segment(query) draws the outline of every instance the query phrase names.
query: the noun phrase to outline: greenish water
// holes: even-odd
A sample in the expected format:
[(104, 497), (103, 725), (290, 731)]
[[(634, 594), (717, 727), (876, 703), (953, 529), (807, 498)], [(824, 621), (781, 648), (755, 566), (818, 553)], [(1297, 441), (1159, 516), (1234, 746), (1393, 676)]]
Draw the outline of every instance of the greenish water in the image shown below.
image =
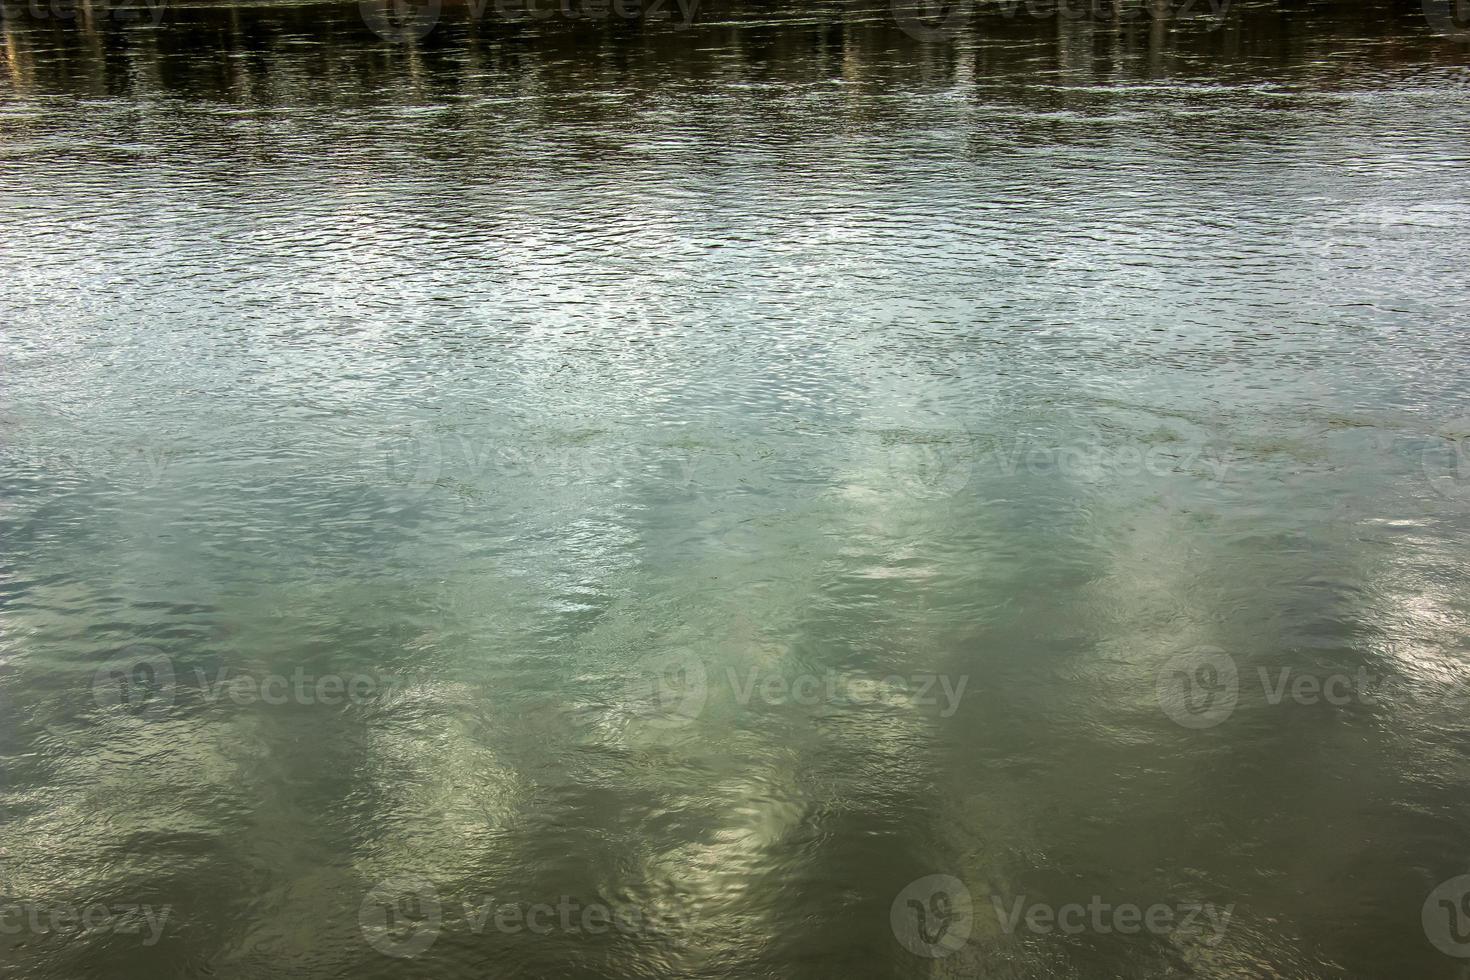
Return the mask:
[(1466, 396), (1470, 101), (1464, 42), (1433, 34), (1418, 6), (1235, 5), (1221, 24), (982, 14), (924, 42), (885, 6), (703, 7), (688, 28), (622, 19), (504, 23), (450, 6), (419, 43), (380, 40), (353, 5), (168, 7), (158, 26), (10, 6), (0, 31), (0, 961), (14, 977), (1463, 977), (1470, 948), (1470, 820), (1470, 396)]

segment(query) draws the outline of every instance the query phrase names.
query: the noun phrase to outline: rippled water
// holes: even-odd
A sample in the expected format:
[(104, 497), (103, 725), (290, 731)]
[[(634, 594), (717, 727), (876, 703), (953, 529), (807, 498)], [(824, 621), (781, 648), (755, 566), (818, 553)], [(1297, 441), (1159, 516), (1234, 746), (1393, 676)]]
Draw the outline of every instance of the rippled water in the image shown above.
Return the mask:
[(9, 5), (0, 24), (0, 822), (0, 963), (23, 977), (1218, 977), (1461, 977), (1470, 945), (1470, 810), (1470, 396), (1466, 396), (1470, 93), (1464, 42), (1432, 34), (1418, 6), (1235, 5), (1221, 24), (984, 14), (922, 42), (884, 6), (703, 7), (691, 26), (635, 21), (504, 23), (449, 6), (422, 42), (383, 42), (351, 5), (170, 7), (151, 23)]

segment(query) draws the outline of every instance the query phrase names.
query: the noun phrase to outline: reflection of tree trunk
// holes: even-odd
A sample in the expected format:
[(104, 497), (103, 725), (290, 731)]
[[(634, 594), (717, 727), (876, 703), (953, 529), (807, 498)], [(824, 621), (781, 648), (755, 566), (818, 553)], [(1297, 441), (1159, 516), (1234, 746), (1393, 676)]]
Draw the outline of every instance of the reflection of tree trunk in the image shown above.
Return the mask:
[(1157, 73), (1161, 65), (1163, 49), (1167, 32), (1166, 19), (1170, 13), (1168, 5), (1169, 0), (1153, 0), (1152, 16), (1150, 30), (1149, 55), (1150, 68)]
[[(83, 33), (87, 40), (92, 55), (96, 58), (101, 59), (103, 55), (101, 36), (97, 28), (92, 6), (92, 0), (82, 0), (81, 7), (81, 17)], [(106, 17), (111, 11), (110, 7), (104, 6), (102, 15)]]
[(1067, 36), (1066, 19), (1058, 16), (1055, 21), (1057, 36), (1057, 63), (1059, 68), (1068, 65), (1066, 40)]
[[(9, 29), (10, 17), (6, 15), (0, 15), (0, 40), (2, 40), (5, 54), (5, 64), (9, 66), (9, 72), (12, 85), (19, 89), (22, 83), (19, 61), (19, 52), (14, 42), (13, 34)], [(0, 0), (1, 5), (4, 0)], [(1, 12), (4, 7), (0, 7)]]

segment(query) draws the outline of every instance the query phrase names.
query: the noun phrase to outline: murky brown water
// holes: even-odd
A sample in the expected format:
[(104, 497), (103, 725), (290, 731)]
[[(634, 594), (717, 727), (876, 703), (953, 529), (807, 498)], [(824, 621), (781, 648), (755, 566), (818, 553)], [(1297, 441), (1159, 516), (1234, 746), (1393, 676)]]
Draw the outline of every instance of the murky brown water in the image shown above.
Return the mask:
[(376, 20), (354, 4), (30, 7), (10, 1), (0, 22), (0, 260), (0, 960), (14, 977), (1463, 977), (1470, 937), (1470, 430), (1465, 271), (1470, 265), (1470, 44), (1433, 31), (1419, 5), (1199, 4), (1194, 18), (1047, 16), (1037, 8), (907, 12), (881, 5), (667, 6), (673, 18), (539, 16), (446, 3), (426, 20)]

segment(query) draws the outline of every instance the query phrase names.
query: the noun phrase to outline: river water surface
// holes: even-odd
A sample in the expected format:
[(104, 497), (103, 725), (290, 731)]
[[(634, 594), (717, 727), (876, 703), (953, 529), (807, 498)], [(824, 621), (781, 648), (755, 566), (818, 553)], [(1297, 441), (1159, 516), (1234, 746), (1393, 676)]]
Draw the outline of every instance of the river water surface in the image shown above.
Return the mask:
[(170, 5), (159, 19), (10, 3), (0, 33), (0, 960), (14, 977), (1461, 977), (1470, 947), (1470, 475), (1466, 270), (1470, 268), (1470, 80), (1465, 42), (1434, 34), (1418, 6), (1237, 4), (1222, 21), (1128, 22), (989, 11), (931, 38), (881, 5), (703, 7), (690, 25), (621, 18), (511, 22), (449, 6), (422, 41), (381, 40), (354, 5)]

